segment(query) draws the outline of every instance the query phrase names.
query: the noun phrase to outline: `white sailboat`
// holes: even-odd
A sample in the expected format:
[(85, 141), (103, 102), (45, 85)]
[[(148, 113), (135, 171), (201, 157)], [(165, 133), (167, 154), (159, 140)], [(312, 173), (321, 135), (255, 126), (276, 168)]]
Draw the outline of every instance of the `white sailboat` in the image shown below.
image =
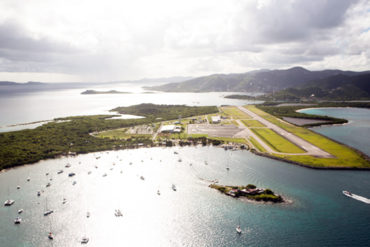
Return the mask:
[(242, 230), (240, 226), (240, 216), (239, 219), (239, 223), (237, 227), (236, 228), (236, 232), (239, 234), (243, 233), (242, 232)]
[(53, 213), (53, 210), (48, 209), (47, 202), (47, 197), (46, 199), (45, 207), (44, 216), (45, 216), (49, 215)]

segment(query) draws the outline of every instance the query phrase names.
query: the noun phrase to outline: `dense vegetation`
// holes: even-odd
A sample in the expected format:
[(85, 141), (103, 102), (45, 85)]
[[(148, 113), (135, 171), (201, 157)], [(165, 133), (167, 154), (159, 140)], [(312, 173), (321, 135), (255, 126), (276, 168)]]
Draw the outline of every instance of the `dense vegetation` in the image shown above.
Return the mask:
[(344, 92), (345, 96), (358, 97), (365, 97), (370, 96), (370, 88), (368, 84), (370, 76), (369, 71), (361, 72), (356, 72), (336, 70), (310, 71), (300, 67), (296, 67), (284, 70), (261, 70), (238, 74), (217, 74), (195, 78), (190, 80), (179, 83), (171, 83), (159, 86), (151, 87), (150, 89), (169, 92), (209, 92), (213, 91), (228, 92), (261, 92), (268, 93), (275, 92), (289, 88), (298, 88), (317, 87), (329, 93), (333, 97), (342, 97)]
[(0, 170), (6, 168), (24, 164), (36, 162), (42, 159), (53, 158), (59, 155), (65, 155), (71, 152), (82, 153), (128, 147), (133, 147), (140, 143), (147, 145), (153, 144), (150, 138), (140, 137), (121, 140), (116, 140), (108, 138), (95, 138), (90, 133), (111, 129), (123, 128), (141, 124), (146, 124), (158, 121), (165, 120), (176, 119), (178, 115), (187, 116), (217, 112), (217, 107), (195, 107), (179, 106), (143, 104), (134, 106), (119, 108), (121, 112), (143, 116), (147, 118), (135, 119), (110, 119), (113, 115), (79, 116), (56, 119), (64, 121), (48, 123), (35, 129), (24, 130), (4, 133), (0, 133)]
[(171, 119), (175, 119), (180, 117), (184, 118), (199, 115), (203, 115), (211, 113), (215, 113), (219, 111), (216, 106), (206, 106), (202, 107), (179, 105), (163, 105), (145, 104), (141, 104), (134, 107), (118, 107), (110, 111), (118, 112), (121, 114), (128, 114), (140, 116), (144, 116), (153, 120), (158, 119), (166, 120)]
[(272, 190), (268, 189), (261, 189), (261, 193), (251, 194), (244, 194), (243, 195), (242, 190), (255, 189), (257, 189), (255, 185), (251, 184), (249, 184), (246, 186), (232, 186), (224, 185), (210, 184), (209, 187), (217, 190), (224, 194), (229, 195), (229, 192), (233, 189), (234, 189), (239, 191), (232, 195), (234, 195), (234, 197), (245, 197), (251, 200), (269, 202), (273, 202), (275, 203), (284, 201), (282, 197), (280, 195), (276, 195)]
[[(326, 116), (322, 116), (316, 115), (297, 112), (299, 110), (308, 107), (304, 105), (280, 106), (278, 106), (278, 103), (270, 102), (265, 103), (260, 105), (256, 105), (256, 107), (270, 114), (280, 118), (287, 117), (300, 118), (309, 119), (324, 120), (328, 122), (323, 123), (319, 123), (307, 124), (303, 126), (309, 127), (321, 125), (326, 124), (340, 124), (348, 122), (346, 119), (342, 119)], [(311, 107), (351, 107), (370, 108), (370, 102), (322, 102), (318, 103), (308, 106)]]

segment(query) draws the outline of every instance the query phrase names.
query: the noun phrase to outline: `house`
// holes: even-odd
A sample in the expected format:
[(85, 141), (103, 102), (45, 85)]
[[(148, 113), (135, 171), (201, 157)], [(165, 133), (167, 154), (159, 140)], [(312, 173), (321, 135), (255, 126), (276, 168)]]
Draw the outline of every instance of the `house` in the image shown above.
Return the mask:
[(211, 116), (211, 119), (212, 123), (216, 124), (221, 122), (221, 117), (219, 116)]

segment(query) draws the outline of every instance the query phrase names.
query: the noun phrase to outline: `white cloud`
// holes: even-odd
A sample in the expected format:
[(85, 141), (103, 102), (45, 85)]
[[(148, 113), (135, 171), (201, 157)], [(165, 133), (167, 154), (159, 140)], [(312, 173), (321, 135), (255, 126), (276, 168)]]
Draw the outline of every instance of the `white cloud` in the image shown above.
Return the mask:
[(1, 0), (0, 5), (2, 12), (0, 19), (0, 81), (30, 75), (29, 81), (35, 78), (46, 78), (49, 74), (51, 79), (46, 81), (77, 80), (86, 81), (132, 79), (146, 77), (155, 77), (185, 75), (195, 76), (213, 73), (233, 73), (262, 68), (279, 68), (300, 65), (315, 69), (334, 68), (360, 70), (370, 69), (369, 59), (370, 29), (370, 3), (365, 0), (356, 1), (338, 0), (315, 1), (303, 0), (205, 0), (201, 1), (191, 0), (186, 1), (160, 0), (155, 1), (83, 0), (78, 1), (38, 0), (29, 1), (15, 0)]

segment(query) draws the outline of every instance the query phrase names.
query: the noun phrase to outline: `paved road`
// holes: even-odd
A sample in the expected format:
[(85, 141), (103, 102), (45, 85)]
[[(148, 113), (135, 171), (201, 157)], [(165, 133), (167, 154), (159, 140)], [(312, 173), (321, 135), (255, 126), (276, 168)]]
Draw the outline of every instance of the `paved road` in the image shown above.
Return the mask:
[[(273, 130), (301, 148), (307, 152), (299, 155), (310, 155), (319, 157), (330, 158), (334, 157), (330, 154), (321, 149), (316, 146), (289, 132), (266, 120), (255, 113), (243, 107), (239, 106), (238, 107), (239, 109), (249, 115), (254, 119), (259, 121), (265, 125), (267, 127)], [(270, 152), (261, 141), (252, 131), (250, 131), (251, 135), (269, 152)], [(275, 152), (273, 151), (273, 153), (277, 153)]]

